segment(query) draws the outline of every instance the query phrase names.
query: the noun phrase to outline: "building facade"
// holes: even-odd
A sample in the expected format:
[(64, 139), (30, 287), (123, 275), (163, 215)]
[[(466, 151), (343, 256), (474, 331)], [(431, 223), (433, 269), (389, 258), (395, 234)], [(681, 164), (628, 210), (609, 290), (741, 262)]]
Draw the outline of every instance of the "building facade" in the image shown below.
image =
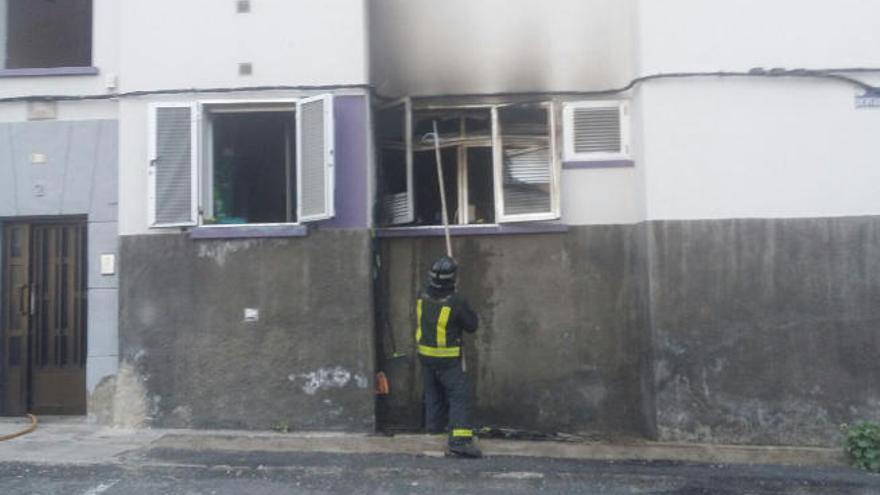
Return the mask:
[[(461, 266), (461, 288), (482, 316), (482, 327), (465, 349), (474, 388), (476, 423), (538, 430), (692, 441), (824, 445), (837, 441), (839, 423), (878, 418), (876, 380), (880, 231), (880, 166), (877, 34), (869, 22), (880, 8), (866, 1), (797, 3), (606, 0), (574, 1), (282, 0), (121, 2), (94, 0), (34, 7), (32, 2), (6, 0), (4, 65), (0, 77), (0, 213), (2, 228), (3, 412), (86, 413), (102, 422), (123, 426), (333, 430), (417, 430), (421, 425), (420, 377), (413, 346), (411, 307), (431, 261), (445, 250), (434, 143), (439, 143), (453, 251)], [(52, 22), (66, 25), (40, 44), (27, 35)], [(374, 378), (380, 370), (390, 379), (390, 394), (376, 396)]]

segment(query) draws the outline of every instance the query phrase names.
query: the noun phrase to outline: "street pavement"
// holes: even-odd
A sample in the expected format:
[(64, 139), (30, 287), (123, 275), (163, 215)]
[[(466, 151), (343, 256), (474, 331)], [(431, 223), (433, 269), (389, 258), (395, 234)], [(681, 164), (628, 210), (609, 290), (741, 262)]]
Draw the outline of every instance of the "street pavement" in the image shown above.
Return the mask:
[[(488, 455), (479, 461), (442, 457), (443, 437), (422, 435), (378, 436), (343, 434), (168, 430), (114, 430), (89, 423), (49, 419), (34, 433), (0, 444), (0, 495), (35, 494), (284, 494), (446, 494), (450, 493), (497, 494), (634, 494), (699, 495), (703, 494), (880, 495), (880, 477), (849, 468), (837, 449), (814, 449), (649, 443), (626, 445), (500, 441), (480, 441)], [(17, 426), (0, 421), (0, 435)]]
[(700, 464), (656, 461), (593, 461), (499, 456), (475, 460), (451, 459), (427, 456), (372, 454), (221, 452), (202, 453), (164, 450), (144, 453), (143, 464), (132, 459), (121, 464), (75, 465), (0, 464), (0, 493), (11, 494), (218, 494), (443, 494), (454, 493), (495, 494), (657, 494), (674, 495), (793, 494), (863, 495), (880, 493), (880, 477), (844, 468), (810, 468), (785, 466)]

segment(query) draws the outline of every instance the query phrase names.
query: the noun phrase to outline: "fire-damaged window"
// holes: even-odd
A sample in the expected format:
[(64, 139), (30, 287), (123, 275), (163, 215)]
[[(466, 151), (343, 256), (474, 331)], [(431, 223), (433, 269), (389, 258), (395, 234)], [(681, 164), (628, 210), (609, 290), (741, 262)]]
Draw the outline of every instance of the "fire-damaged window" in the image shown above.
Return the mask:
[(559, 217), (558, 176), (552, 103), (433, 109), (412, 109), (408, 100), (381, 110), (377, 117), (380, 193), (379, 222), (385, 225), (442, 225), (441, 200), (433, 135), (435, 122), (437, 126), (447, 206), (450, 223), (462, 225), (554, 219)]
[(296, 223), (327, 219), (334, 215), (333, 195), (334, 187), (334, 126), (332, 96), (323, 95), (298, 101), (278, 102), (202, 102), (198, 104), (159, 104), (154, 106), (151, 123), (150, 196), (150, 224), (155, 227), (195, 225), (200, 217), (201, 223), (219, 225)]
[(86, 67), (92, 64), (92, 0), (0, 0), (0, 29), (4, 34), (3, 66), (9, 69), (30, 68)]

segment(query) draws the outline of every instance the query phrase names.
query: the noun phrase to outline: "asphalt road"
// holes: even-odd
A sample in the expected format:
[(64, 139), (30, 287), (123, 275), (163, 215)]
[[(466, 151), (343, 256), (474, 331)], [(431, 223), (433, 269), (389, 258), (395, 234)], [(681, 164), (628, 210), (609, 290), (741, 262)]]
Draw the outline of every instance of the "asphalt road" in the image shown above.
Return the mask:
[(880, 494), (880, 476), (847, 469), (695, 464), (663, 462), (606, 462), (514, 457), (495, 457), (478, 460), (470, 460), (398, 455), (368, 455), (301, 453), (209, 453), (173, 450), (153, 450), (126, 457), (120, 464), (84, 466), (0, 463), (0, 494), (81, 494), (85, 495), (192, 494), (447, 494), (451, 493), (500, 494), (602, 494), (727, 495), (738, 494), (857, 495)]

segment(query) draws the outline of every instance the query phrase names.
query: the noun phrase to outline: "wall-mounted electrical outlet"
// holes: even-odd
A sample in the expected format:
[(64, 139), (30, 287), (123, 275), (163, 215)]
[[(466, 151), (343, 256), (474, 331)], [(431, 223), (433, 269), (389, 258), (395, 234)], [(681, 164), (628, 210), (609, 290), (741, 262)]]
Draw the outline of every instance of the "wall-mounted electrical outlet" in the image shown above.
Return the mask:
[(255, 322), (259, 320), (259, 309), (255, 308), (244, 308), (244, 322)]

